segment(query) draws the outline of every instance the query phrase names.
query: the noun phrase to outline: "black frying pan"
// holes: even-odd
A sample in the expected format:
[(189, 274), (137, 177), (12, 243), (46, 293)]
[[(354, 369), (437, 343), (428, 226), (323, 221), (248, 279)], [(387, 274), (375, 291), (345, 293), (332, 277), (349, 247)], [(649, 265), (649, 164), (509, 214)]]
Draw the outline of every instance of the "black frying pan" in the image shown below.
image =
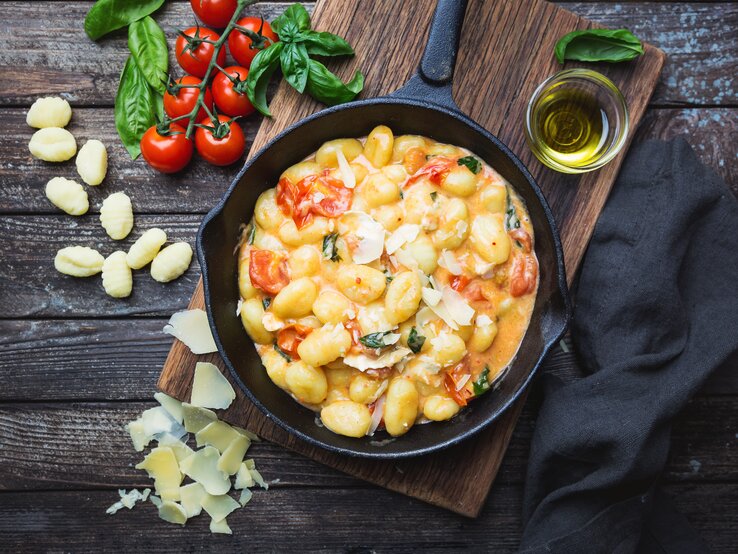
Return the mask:
[[(291, 126), (275, 138), (247, 162), (217, 206), (204, 219), (197, 235), (197, 252), (202, 271), (208, 316), (218, 349), (233, 377), (253, 403), (269, 418), (289, 432), (314, 445), (344, 454), (370, 458), (398, 458), (424, 454), (453, 445), (475, 434), (499, 417), (520, 395), (529, 383), (551, 346), (558, 342), (566, 329), (570, 312), (561, 244), (550, 209), (528, 170), (504, 144), (462, 113), (452, 99), (451, 84), (467, 0), (439, 0), (433, 19), (428, 42), (418, 71), (405, 86), (389, 96), (353, 102), (323, 110)], [(365, 136), (378, 124), (386, 124), (397, 134), (419, 134), (447, 143), (467, 148), (482, 158), (508, 181), (526, 202), (535, 231), (535, 249), (540, 265), (540, 282), (532, 319), (517, 356), (495, 389), (474, 401), (451, 421), (416, 426), (406, 435), (380, 446), (378, 442), (390, 436), (383, 432), (361, 439), (339, 436), (316, 424), (314, 413), (298, 404), (269, 379), (251, 342), (235, 314), (239, 296), (235, 250), (240, 238), (240, 226), (251, 219), (256, 199), (266, 189), (275, 186), (282, 171), (318, 149), (323, 142), (336, 138)]]

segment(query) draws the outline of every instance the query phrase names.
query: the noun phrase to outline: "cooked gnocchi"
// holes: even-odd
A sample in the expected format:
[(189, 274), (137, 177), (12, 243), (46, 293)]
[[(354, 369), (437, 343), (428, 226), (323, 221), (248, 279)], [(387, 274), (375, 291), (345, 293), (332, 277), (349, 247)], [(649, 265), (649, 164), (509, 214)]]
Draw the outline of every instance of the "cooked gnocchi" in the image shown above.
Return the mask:
[(416, 424), (451, 419), (472, 399), (486, 392), (514, 358), (528, 326), (538, 286), (538, 265), (534, 249), (533, 227), (524, 203), (511, 186), (493, 169), (468, 150), (420, 136), (395, 136), (388, 126), (378, 126), (362, 139), (347, 138), (328, 141), (306, 160), (284, 170), (276, 187), (262, 193), (256, 203), (253, 219), (244, 230), (238, 253), (239, 314), (244, 328), (255, 343), (269, 378), (301, 404), (319, 413), (325, 427), (349, 438), (371, 435), (380, 427), (393, 436), (403, 435)]
[(67, 214), (77, 216), (85, 214), (89, 208), (88, 196), (82, 185), (72, 180), (61, 177), (55, 177), (48, 181), (45, 191), (47, 199), (55, 206), (67, 213)]
[(122, 240), (129, 234), (133, 226), (134, 221), (131, 200), (124, 192), (118, 192), (110, 195), (104, 200), (100, 209), (100, 213), (99, 218), (102, 225), (108, 235), (115, 240)]

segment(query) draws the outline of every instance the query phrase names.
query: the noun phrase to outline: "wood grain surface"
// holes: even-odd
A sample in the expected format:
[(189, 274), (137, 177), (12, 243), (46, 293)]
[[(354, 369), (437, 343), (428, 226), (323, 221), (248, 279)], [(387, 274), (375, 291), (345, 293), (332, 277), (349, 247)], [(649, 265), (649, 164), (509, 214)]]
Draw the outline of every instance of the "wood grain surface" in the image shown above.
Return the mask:
[[(592, 23), (554, 5), (536, 0), (491, 3), (478, 0), (469, 2), (454, 80), (454, 97), (461, 109), (507, 144), (527, 165), (546, 195), (560, 230), (569, 277), (575, 273), (597, 218), (611, 188), (624, 154), (604, 168), (580, 177), (564, 176), (542, 166), (526, 146), (522, 125), (526, 103), (539, 83), (559, 68), (551, 53), (558, 38), (570, 30), (592, 27)], [(333, 454), (299, 440), (271, 422), (240, 391), (235, 401), (222, 418), (247, 428), (270, 440), (352, 475), (471, 517), (478, 515), (496, 475), (525, 400), (520, 400), (475, 439), (433, 455), (402, 461), (366, 461)], [(357, 52), (356, 59), (342, 63), (342, 76), (350, 76), (356, 63), (368, 75), (365, 96), (382, 95), (397, 89), (413, 74), (420, 58), (435, 1), (417, 1), (411, 10), (405, 5), (388, 0), (358, 3), (346, 0), (325, 0), (317, 4), (313, 19), (315, 28), (329, 28), (346, 37)], [(632, 124), (636, 126), (644, 113), (664, 61), (663, 52), (646, 45), (646, 54), (634, 62), (615, 66), (597, 66), (619, 86), (627, 100)], [(287, 126), (320, 108), (287, 86), (280, 86), (270, 106), (276, 117), (262, 124), (252, 146), (254, 152)], [(181, 343), (175, 342), (164, 366), (158, 387), (174, 397), (188, 400), (196, 359), (206, 359), (224, 368), (218, 354), (197, 358)], [(189, 307), (204, 308), (203, 290), (199, 283)], [(416, 33), (399, 35), (392, 29), (412, 25)], [(489, 29), (505, 27), (506, 33), (489, 33)], [(528, 37), (523, 46), (518, 37)]]

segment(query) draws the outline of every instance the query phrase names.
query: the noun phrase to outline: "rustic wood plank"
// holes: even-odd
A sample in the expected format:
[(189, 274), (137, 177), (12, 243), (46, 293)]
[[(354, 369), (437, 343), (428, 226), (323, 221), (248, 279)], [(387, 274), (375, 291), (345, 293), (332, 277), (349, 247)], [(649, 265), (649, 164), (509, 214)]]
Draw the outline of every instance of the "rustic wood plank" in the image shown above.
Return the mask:
[[(101, 202), (113, 190), (125, 189), (134, 199), (136, 213), (204, 213), (217, 201), (227, 188), (236, 172), (235, 168), (214, 168), (197, 157), (183, 174), (167, 177), (151, 170), (143, 160), (131, 161), (117, 136), (114, 128), (112, 110), (104, 108), (83, 108), (75, 110), (70, 128), (81, 144), (88, 138), (99, 138), (109, 147), (110, 167), (106, 180), (101, 187), (86, 187), (91, 201), (90, 213), (97, 213)], [(634, 139), (635, 143), (652, 138), (685, 137), (693, 146), (704, 163), (710, 165), (738, 193), (738, 158), (733, 155), (738, 134), (738, 108), (653, 109), (648, 111)], [(61, 213), (45, 199), (44, 188), (47, 181), (56, 176), (77, 177), (73, 161), (60, 164), (50, 164), (31, 158), (26, 146), (33, 130), (25, 125), (25, 108), (0, 108), (0, 116), (6, 124), (6, 132), (0, 138), (0, 151), (5, 152), (0, 162), (0, 213)], [(245, 119), (244, 125), (250, 146), (262, 121), (255, 117)]]
[[(0, 218), (0, 258), (4, 260), (0, 273), (0, 304), (3, 308), (2, 318), (33, 317), (90, 317), (131, 315), (170, 316), (173, 312), (184, 308), (199, 278), (199, 267), (195, 258), (184, 275), (175, 281), (165, 284), (155, 282), (150, 276), (148, 267), (134, 272), (133, 294), (127, 299), (114, 299), (104, 293), (99, 275), (83, 279), (58, 274), (52, 262), (58, 249), (73, 245), (91, 246), (106, 256), (118, 249), (126, 250), (144, 230), (156, 226), (166, 231), (170, 241), (186, 241), (192, 244), (201, 218), (197, 215), (157, 216), (136, 216), (133, 232), (124, 241), (114, 241), (106, 235), (96, 216), (84, 216), (77, 219), (66, 216), (13, 216)], [(135, 210), (137, 198), (132, 195)]]
[[(0, 26), (7, 45), (0, 54), (0, 70), (6, 78), (0, 85), (0, 104), (27, 105), (37, 96), (52, 93), (64, 94), (75, 104), (112, 106), (120, 71), (126, 55), (125, 33), (119, 32), (95, 45), (83, 34), (82, 23), (90, 2), (53, 2), (45, 9), (43, 2), (16, 2), (4, 2), (4, 18)], [(652, 2), (613, 3), (603, 2), (564, 2), (561, 6), (606, 26), (631, 28), (643, 39), (662, 48), (670, 57), (653, 101), (659, 104), (738, 104), (738, 87), (735, 78), (738, 68), (738, 39), (733, 31), (738, 25), (738, 6), (734, 3), (717, 4)], [(156, 16), (170, 38), (176, 29), (191, 25), (194, 19), (188, 2), (167, 3)], [(285, 4), (261, 2), (248, 10), (271, 19), (283, 10)], [(48, 36), (54, 36), (54, 48), (49, 48)], [(313, 3), (305, 3), (308, 9), (313, 10)]]
[[(420, 551), (429, 553), (454, 551), (493, 552), (516, 552), (521, 531), (522, 491), (521, 486), (495, 486), (479, 518), (470, 520), (381, 489), (278, 489), (255, 492), (252, 502), (228, 518), (234, 536), (209, 535), (209, 517), (201, 516), (187, 523), (186, 531), (158, 519), (150, 502), (108, 517), (103, 512), (118, 496), (112, 491), (21, 493), (3, 493), (0, 497), (0, 532), (7, 551), (28, 551), (30, 537), (47, 551), (83, 551), (188, 552), (233, 550), (255, 552), (294, 551), (297, 544), (301, 552), (362, 552), (385, 551), (399, 552)], [(733, 553), (737, 541), (738, 485), (699, 485), (671, 484), (664, 488), (716, 554)], [(397, 525), (382, 522), (403, 522)]]

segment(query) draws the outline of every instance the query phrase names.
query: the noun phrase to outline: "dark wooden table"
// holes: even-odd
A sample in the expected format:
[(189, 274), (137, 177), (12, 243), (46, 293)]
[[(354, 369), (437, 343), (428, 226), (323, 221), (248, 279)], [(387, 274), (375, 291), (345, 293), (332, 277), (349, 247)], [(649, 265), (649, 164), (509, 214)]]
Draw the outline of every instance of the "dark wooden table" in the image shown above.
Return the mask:
[[(179, 281), (162, 287), (143, 272), (136, 273), (133, 297), (120, 301), (104, 296), (99, 279), (75, 280), (55, 273), (52, 260), (56, 249), (81, 241), (109, 252), (111, 245), (94, 214), (77, 219), (61, 214), (43, 197), (44, 184), (54, 175), (74, 176), (73, 162), (55, 166), (32, 159), (26, 147), (33, 130), (25, 125), (25, 112), (35, 98), (52, 93), (68, 97), (75, 112), (69, 128), (80, 142), (97, 137), (109, 145), (110, 169), (104, 185), (90, 192), (91, 213), (96, 214), (101, 200), (112, 191), (125, 190), (133, 198), (137, 229), (160, 225), (172, 239), (192, 241), (201, 216), (220, 197), (235, 169), (214, 169), (198, 162), (180, 177), (163, 177), (149, 170), (143, 162), (132, 163), (115, 135), (112, 107), (118, 76), (126, 55), (125, 35), (120, 32), (96, 45), (85, 38), (81, 24), (91, 1), (2, 1), (0, 65), (0, 256), (3, 262), (0, 271), (0, 543), (3, 551), (197, 550), (207, 548), (251, 550), (461, 550), (514, 551), (520, 537), (523, 478), (538, 399), (534, 388), (485, 509), (476, 521), (367, 485), (270, 444), (257, 444), (251, 451), (272, 487), (266, 492), (257, 491), (251, 504), (229, 518), (234, 537), (210, 536), (207, 517), (193, 519), (184, 530), (158, 520), (151, 504), (110, 517), (103, 512), (117, 497), (116, 488), (147, 487), (150, 481), (133, 467), (141, 457), (134, 452), (122, 425), (151, 405), (155, 382), (171, 341), (161, 330), (170, 313), (185, 307), (200, 274), (196, 262)], [(738, 194), (738, 32), (738, 3), (581, 2), (561, 5), (610, 27), (627, 27), (668, 54), (668, 63), (636, 141), (683, 135)], [(721, 369), (675, 421), (671, 456), (663, 478), (664, 486), (715, 552), (734, 552), (738, 537), (738, 375), (734, 364)], [(188, 1), (170, 1), (157, 17), (169, 35), (193, 22)], [(565, 370), (573, 364), (573, 354), (556, 349), (548, 368)], [(255, 9), (272, 18), (286, 4), (262, 3)], [(260, 121), (254, 117), (245, 123), (251, 139)]]

